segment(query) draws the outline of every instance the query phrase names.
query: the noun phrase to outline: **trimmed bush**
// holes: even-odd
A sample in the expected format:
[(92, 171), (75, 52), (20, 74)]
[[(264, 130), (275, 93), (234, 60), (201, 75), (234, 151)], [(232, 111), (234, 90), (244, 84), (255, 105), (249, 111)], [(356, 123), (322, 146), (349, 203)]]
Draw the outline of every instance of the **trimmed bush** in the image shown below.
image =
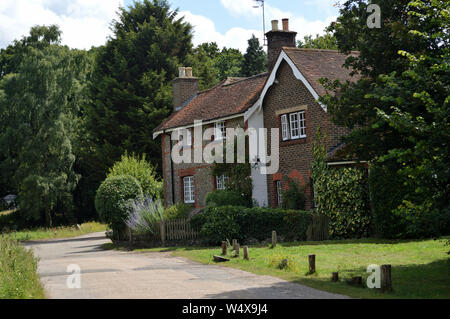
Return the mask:
[(186, 218), (190, 217), (189, 216), (189, 214), (192, 210), (192, 207), (189, 205), (178, 203), (178, 204), (168, 207), (164, 212), (164, 219), (167, 220)]
[(244, 207), (251, 207), (253, 203), (237, 191), (231, 190), (217, 190), (207, 194), (205, 201), (207, 207), (235, 206)]
[(122, 156), (121, 161), (115, 163), (108, 173), (107, 178), (115, 176), (129, 175), (135, 178), (139, 183), (145, 196), (147, 196), (154, 200), (162, 197), (163, 189), (163, 182), (159, 180), (155, 169), (152, 164), (146, 161), (145, 153), (142, 157), (126, 154)]
[(305, 240), (308, 227), (311, 223), (312, 217), (310, 212), (302, 211), (288, 211), (280, 209), (262, 208), (257, 207), (253, 208), (249, 208), (232, 206), (226, 206), (222, 207), (208, 207), (205, 213), (195, 216), (191, 223), (195, 229), (200, 229), (200, 236), (205, 243), (215, 245), (225, 240), (237, 239), (242, 242), (255, 239), (261, 241), (271, 238), (272, 231), (275, 230), (279, 236), (284, 237), (285, 240)]
[(100, 186), (97, 192), (95, 200), (95, 207), (101, 219), (109, 225), (116, 235), (120, 236), (125, 227), (125, 223), (129, 216), (129, 210), (130, 200), (143, 199), (143, 191), (138, 181), (134, 177), (126, 175), (116, 176), (107, 178)]

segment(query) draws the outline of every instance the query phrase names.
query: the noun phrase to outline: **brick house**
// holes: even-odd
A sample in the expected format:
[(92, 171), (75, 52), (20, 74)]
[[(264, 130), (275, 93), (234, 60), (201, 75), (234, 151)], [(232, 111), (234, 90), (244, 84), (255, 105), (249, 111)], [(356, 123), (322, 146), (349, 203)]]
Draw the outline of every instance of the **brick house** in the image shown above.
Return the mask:
[[(227, 128), (234, 127), (249, 128), (265, 128), (269, 129), (265, 142), (266, 152), (271, 149), (271, 128), (278, 128), (280, 137), (279, 144), (279, 171), (274, 174), (262, 174), (260, 168), (252, 167), (253, 197), (261, 206), (277, 207), (282, 200), (281, 191), (286, 187), (284, 177), (296, 178), (304, 187), (307, 198), (306, 209), (312, 208), (312, 185), (311, 181), (312, 143), (318, 126), (327, 134), (327, 148), (331, 155), (335, 155), (337, 149), (341, 146), (340, 137), (348, 133), (346, 129), (335, 125), (331, 122), (325, 105), (320, 104), (317, 99), (326, 92), (319, 82), (320, 78), (351, 80), (350, 71), (342, 67), (347, 56), (331, 50), (296, 49), (296, 32), (290, 31), (288, 19), (283, 19), (283, 30), (278, 30), (278, 21), (272, 21), (272, 30), (267, 33), (268, 45), (269, 72), (248, 78), (228, 78), (209, 90), (198, 93), (198, 79), (192, 76), (192, 68), (180, 68), (180, 76), (173, 81), (174, 105), (174, 113), (154, 131), (154, 138), (161, 136), (162, 140), (164, 189), (165, 195), (165, 205), (181, 202), (193, 205), (196, 210), (203, 208), (206, 194), (216, 189), (222, 189), (226, 183), (226, 176), (211, 176), (211, 164), (175, 164), (170, 157), (173, 144), (170, 136), (174, 132), (184, 139), (183, 149), (205, 148), (212, 141), (204, 139), (201, 145), (194, 145), (193, 133), (195, 120), (202, 120), (202, 133), (208, 128), (213, 128), (214, 134), (210, 139), (220, 141), (225, 138)], [(340, 165), (340, 161), (334, 161), (331, 165)]]

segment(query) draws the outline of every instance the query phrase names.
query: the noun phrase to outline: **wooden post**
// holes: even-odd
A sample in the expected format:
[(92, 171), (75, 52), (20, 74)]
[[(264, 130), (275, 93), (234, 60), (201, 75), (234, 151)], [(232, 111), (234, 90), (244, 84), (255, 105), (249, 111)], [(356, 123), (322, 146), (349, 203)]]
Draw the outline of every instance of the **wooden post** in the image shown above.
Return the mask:
[(332, 282), (338, 282), (339, 280), (339, 273), (337, 272), (333, 272), (332, 275)]
[(315, 255), (310, 255), (308, 256), (309, 262), (309, 274), (314, 274), (316, 272), (315, 259)]
[(381, 288), (382, 292), (392, 292), (391, 270), (391, 265), (382, 265), (381, 268)]
[(249, 260), (248, 250), (248, 246), (244, 246), (243, 248), (244, 258), (245, 260)]
[(277, 244), (277, 236), (276, 231), (273, 231), (272, 234), (272, 248), (275, 248)]
[(225, 256), (227, 255), (227, 243), (226, 241), (222, 241), (222, 255)]
[(237, 257), (239, 257), (240, 251), (240, 245), (238, 244), (236, 244), (235, 255)]
[(232, 242), (232, 246), (233, 250), (236, 250), (237, 240), (238, 239), (233, 239)]
[(350, 284), (356, 286), (362, 286), (362, 277), (360, 276), (355, 276), (357, 277), (352, 277), (350, 281)]

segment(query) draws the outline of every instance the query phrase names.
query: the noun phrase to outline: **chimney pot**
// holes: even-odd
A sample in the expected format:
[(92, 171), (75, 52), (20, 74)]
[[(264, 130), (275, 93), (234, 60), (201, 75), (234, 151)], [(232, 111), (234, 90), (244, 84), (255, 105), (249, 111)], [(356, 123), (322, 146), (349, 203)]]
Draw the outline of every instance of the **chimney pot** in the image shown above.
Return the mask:
[(192, 67), (186, 67), (185, 70), (186, 77), (191, 78), (193, 77)]
[(271, 21), (272, 25), (272, 31), (277, 31), (279, 30), (278, 23), (279, 25), (279, 21), (277, 20), (273, 20)]
[(285, 18), (286, 19), (282, 19), (283, 29), (283, 31), (289, 31), (289, 19)]
[(184, 67), (179, 67), (179, 78), (183, 78), (186, 77), (186, 68)]

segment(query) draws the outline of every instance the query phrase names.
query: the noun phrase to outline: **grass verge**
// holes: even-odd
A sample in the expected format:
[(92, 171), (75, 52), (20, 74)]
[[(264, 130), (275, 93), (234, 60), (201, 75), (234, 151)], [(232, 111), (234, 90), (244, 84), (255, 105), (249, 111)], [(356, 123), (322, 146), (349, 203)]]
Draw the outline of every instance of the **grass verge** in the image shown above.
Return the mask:
[[(272, 249), (268, 247), (249, 247), (250, 261), (243, 260), (241, 252), (241, 258), (233, 258), (228, 262), (219, 264), (222, 266), (231, 267), (262, 275), (270, 275), (318, 289), (359, 298), (450, 298), (450, 264), (447, 253), (448, 249), (443, 240), (389, 241), (391, 240), (353, 240), (314, 242), (283, 243)], [(364, 284), (370, 274), (366, 272), (367, 267), (372, 264), (380, 265), (387, 264), (392, 264), (392, 280), (394, 292), (390, 293), (382, 293), (377, 289), (372, 289), (356, 287), (347, 284), (345, 280), (355, 276), (362, 276)], [(219, 247), (215, 248), (176, 248), (142, 249), (136, 251), (141, 252), (172, 251), (172, 255), (184, 257), (205, 264), (214, 264), (212, 255), (219, 255), (221, 251)], [(308, 257), (311, 253), (316, 255), (316, 274), (308, 276)], [(339, 271), (340, 282), (335, 283), (331, 282), (331, 273)], [(284, 258), (288, 260), (287, 267), (279, 270), (279, 265)]]
[(1, 236), (0, 239), (0, 299), (41, 299), (45, 298), (44, 290), (37, 272), (37, 266), (38, 260), (34, 257), (33, 253), (25, 248), (18, 242), (9, 238)]
[(76, 226), (66, 227), (61, 227), (49, 229), (50, 228), (42, 228), (27, 230), (23, 230), (15, 232), (11, 232), (4, 234), (4, 236), (20, 241), (45, 240), (51, 239), (68, 238), (75, 237), (91, 233), (105, 231), (107, 227), (106, 225), (96, 222), (91, 222), (80, 225), (80, 230)]

